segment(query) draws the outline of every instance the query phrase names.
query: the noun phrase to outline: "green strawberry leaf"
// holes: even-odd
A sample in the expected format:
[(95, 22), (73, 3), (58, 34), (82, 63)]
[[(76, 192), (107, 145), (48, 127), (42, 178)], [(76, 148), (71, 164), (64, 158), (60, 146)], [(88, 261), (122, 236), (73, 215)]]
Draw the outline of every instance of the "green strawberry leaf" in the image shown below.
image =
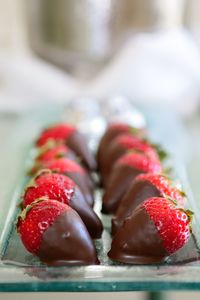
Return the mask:
[(154, 150), (156, 150), (161, 161), (162, 161), (166, 160), (169, 156), (169, 155), (160, 144), (151, 144), (152, 147), (156, 149)]
[(38, 203), (42, 201), (48, 200), (50, 199), (46, 196), (45, 196), (38, 198), (30, 204), (26, 206), (23, 210), (18, 216), (15, 223), (15, 226), (18, 232), (18, 227), (20, 220), (25, 220), (28, 213), (33, 207), (36, 203)]
[(174, 169), (170, 166), (166, 167), (163, 169), (164, 176), (165, 175), (167, 177), (171, 177), (174, 171)]
[(178, 203), (177, 200), (165, 194), (163, 195), (165, 199), (166, 197), (166, 199), (172, 201), (177, 207)]
[(189, 223), (191, 223), (194, 215), (194, 212), (188, 209), (184, 212), (187, 214), (189, 221)]
[(181, 196), (183, 197), (187, 197), (187, 195), (183, 190), (179, 190)]
[(59, 143), (57, 142), (53, 139), (49, 139), (45, 144), (38, 149), (38, 153), (36, 157), (36, 160), (40, 158), (39, 157), (43, 155), (44, 153), (53, 148)]

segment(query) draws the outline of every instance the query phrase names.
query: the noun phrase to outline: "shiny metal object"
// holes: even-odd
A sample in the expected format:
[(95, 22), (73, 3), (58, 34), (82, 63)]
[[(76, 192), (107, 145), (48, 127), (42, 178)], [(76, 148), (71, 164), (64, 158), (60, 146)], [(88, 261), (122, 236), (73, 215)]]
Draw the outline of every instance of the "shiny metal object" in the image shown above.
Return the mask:
[(120, 47), (126, 39), (132, 32), (148, 30), (152, 30), (156, 28), (170, 27), (179, 25), (182, 20), (182, 11), (184, 0), (151, 0), (153, 1), (145, 0), (27, 0), (26, 3), (29, 34), (29, 39), (32, 49), (40, 56), (59, 66), (72, 72), (78, 76), (87, 77), (92, 75), (104, 66)]
[(110, 58), (122, 39), (122, 28), (121, 23), (123, 0), (34, 0), (27, 0), (27, 8), (29, 31), (29, 37), (30, 43), (34, 51), (42, 57), (55, 63), (63, 68), (70, 69), (80, 74), (82, 68), (86, 74), (88, 65), (92, 74), (92, 68), (97, 69), (103, 65)]

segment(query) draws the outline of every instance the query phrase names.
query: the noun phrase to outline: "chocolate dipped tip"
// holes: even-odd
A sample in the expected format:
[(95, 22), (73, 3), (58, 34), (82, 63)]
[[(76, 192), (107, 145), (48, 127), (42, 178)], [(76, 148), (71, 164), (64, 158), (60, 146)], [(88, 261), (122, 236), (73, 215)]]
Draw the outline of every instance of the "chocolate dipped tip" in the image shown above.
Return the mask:
[(75, 187), (74, 196), (70, 199), (69, 204), (79, 215), (84, 223), (90, 235), (93, 239), (97, 239), (101, 238), (102, 233), (103, 229), (103, 226), (101, 221), (97, 215), (91, 207), (85, 200), (81, 192), (78, 187)]
[(86, 179), (86, 182), (88, 187), (91, 192), (94, 192), (95, 187), (95, 183), (91, 175), (91, 174), (86, 173), (85, 175)]
[(77, 131), (74, 131), (72, 135), (68, 138), (66, 142), (69, 147), (78, 155), (83, 163), (89, 170), (94, 171), (97, 169), (97, 164), (94, 156), (90, 150), (86, 142), (86, 139), (83, 134), (82, 134), (76, 130)]
[(124, 149), (119, 145), (114, 149), (113, 150), (113, 145), (112, 143), (107, 151), (107, 156), (106, 154), (104, 160), (102, 163), (100, 169), (101, 178), (103, 186), (107, 187), (106, 186), (108, 181), (109, 181), (109, 177), (112, 171), (112, 168), (117, 159), (118, 159), (123, 155), (126, 153), (126, 149)]
[(102, 162), (104, 161), (105, 155), (107, 155), (107, 153), (108, 147), (114, 138), (123, 133), (125, 133), (129, 131), (130, 126), (127, 124), (120, 124), (120, 126), (116, 126), (112, 124), (113, 125), (109, 125), (106, 130), (100, 141), (99, 146), (97, 152), (97, 156), (98, 166), (100, 167)]
[(87, 203), (91, 206), (95, 205), (94, 204), (94, 197), (91, 191), (88, 186), (87, 181), (87, 176), (86, 178), (85, 174), (81, 174), (76, 172), (66, 172), (65, 175), (67, 175), (69, 177), (77, 184), (81, 191)]
[(79, 216), (77, 212), (71, 208), (63, 213), (62, 213), (48, 229), (44, 232), (41, 243), (39, 249), (36, 254), (43, 262), (49, 265), (59, 266), (68, 265), (84, 265), (99, 264), (99, 262), (96, 251), (95, 247), (84, 224)]
[(119, 229), (120, 228), (122, 227), (124, 220), (125, 219), (119, 219), (121, 220), (117, 219), (119, 218), (113, 217), (111, 221), (111, 234), (113, 235), (117, 234), (116, 233)]
[(164, 261), (164, 258), (168, 256), (166, 251), (163, 246), (162, 242), (155, 226), (145, 210), (142, 206), (138, 206), (134, 211), (129, 217), (125, 219), (123, 226), (119, 229), (114, 238), (112, 242), (111, 249), (108, 253), (109, 258), (115, 261), (121, 262), (127, 264), (149, 264), (160, 263)]
[(121, 165), (119, 164), (114, 167), (110, 177), (109, 182), (107, 186), (103, 197), (102, 212), (105, 214), (116, 213), (117, 210), (119, 206), (122, 199), (122, 198), (129, 188), (131, 182), (138, 174), (143, 172), (141, 170), (137, 170), (127, 165)]
[(127, 192), (122, 199), (118, 208), (115, 216), (112, 220), (112, 227), (111, 231), (113, 235), (116, 233), (123, 224), (124, 220), (130, 215), (131, 215), (135, 208), (144, 201), (149, 198), (154, 197), (161, 197), (162, 195), (160, 191), (153, 184), (148, 181), (141, 181), (133, 180), (130, 185), (130, 187)]

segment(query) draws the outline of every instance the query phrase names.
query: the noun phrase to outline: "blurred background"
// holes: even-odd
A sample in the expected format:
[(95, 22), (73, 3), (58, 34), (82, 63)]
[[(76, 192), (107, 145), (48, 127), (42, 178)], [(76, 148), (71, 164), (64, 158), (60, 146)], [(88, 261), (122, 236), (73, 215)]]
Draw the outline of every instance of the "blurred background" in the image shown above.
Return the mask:
[[(190, 151), (187, 167), (193, 191), (199, 205), (199, 185), (198, 181), (200, 156), (200, 120), (199, 116), (200, 96), (200, 0), (45, 0), (0, 0), (0, 112), (1, 136), (6, 137), (8, 128), (15, 116), (37, 105), (51, 102), (60, 103), (67, 103), (68, 99), (89, 97), (95, 101), (103, 99), (112, 102), (115, 95), (121, 95), (129, 100), (131, 104), (136, 106), (145, 105), (154, 107), (165, 107), (176, 112), (183, 122), (188, 137), (187, 141)], [(127, 293), (118, 295), (112, 294), (112, 298), (145, 299), (146, 293)], [(165, 299), (175, 299), (180, 296), (184, 300), (191, 294), (167, 293)], [(193, 299), (199, 299), (199, 293), (192, 293)], [(70, 299), (78, 299), (79, 295), (70, 295)], [(7, 294), (4, 298), (13, 296)]]
[(167, 103), (185, 115), (189, 115), (198, 109), (200, 92), (200, 18), (199, 14), (200, 4), (198, 0), (104, 0), (25, 0), (6, 1), (0, 0), (0, 108), (6, 110), (24, 110), (32, 103), (48, 100), (65, 101), (66, 97), (81, 95), (92, 95), (100, 98), (115, 94), (123, 94), (137, 102)]

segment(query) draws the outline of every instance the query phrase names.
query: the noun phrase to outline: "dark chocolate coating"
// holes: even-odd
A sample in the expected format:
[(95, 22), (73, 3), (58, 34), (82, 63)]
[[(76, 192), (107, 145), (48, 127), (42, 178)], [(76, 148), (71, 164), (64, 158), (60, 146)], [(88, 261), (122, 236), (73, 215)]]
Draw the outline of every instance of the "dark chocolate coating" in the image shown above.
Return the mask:
[(70, 135), (70, 136), (67, 140), (66, 144), (81, 158), (84, 165), (91, 170), (96, 170), (97, 165), (94, 157), (87, 145), (85, 136), (76, 130), (74, 133)]
[(70, 208), (69, 210), (62, 213), (48, 229), (44, 232), (40, 246), (39, 250), (36, 254), (42, 261), (50, 265), (60, 266), (65, 265), (81, 265), (98, 264), (99, 262), (97, 256), (95, 247), (84, 224), (78, 214), (74, 210)]
[(115, 216), (112, 220), (112, 234), (115, 234), (123, 224), (125, 218), (132, 214), (133, 210), (140, 204), (145, 200), (152, 197), (160, 197), (162, 196), (160, 191), (153, 184), (148, 181), (137, 181), (132, 181), (129, 189), (122, 199), (119, 206)]
[[(118, 159), (123, 155), (126, 153), (126, 149), (123, 148), (119, 145), (117, 145), (110, 143), (108, 147), (108, 149), (104, 156), (104, 161), (102, 161), (100, 168), (101, 177), (103, 186), (106, 187), (108, 183), (109, 177), (112, 170), (112, 168), (117, 159)], [(117, 147), (114, 147), (115, 146)]]
[(86, 183), (90, 191), (93, 193), (95, 188), (95, 184), (93, 179), (92, 178), (92, 177), (90, 173), (86, 173), (85, 176)]
[(123, 128), (120, 131), (119, 127), (117, 130), (110, 130), (108, 129), (103, 136), (100, 141), (97, 153), (97, 159), (99, 170), (101, 170), (101, 165), (104, 161), (104, 160), (107, 155), (108, 147), (109, 145), (113, 140), (115, 138), (121, 134), (129, 131)]
[(76, 161), (77, 159), (77, 157), (75, 153), (73, 152), (75, 151), (69, 150), (65, 155), (64, 153), (64, 157), (71, 160)]
[(86, 174), (82, 174), (75, 172), (66, 172), (65, 175), (67, 175), (69, 177), (77, 184), (85, 198), (87, 202), (90, 206), (93, 206), (94, 204), (94, 199), (93, 195), (88, 186), (87, 182), (87, 178)]
[(120, 164), (116, 164), (113, 168), (111, 175), (110, 174), (109, 182), (106, 188), (105, 193), (103, 197), (102, 212), (106, 214), (112, 213), (116, 213), (117, 210), (119, 205), (122, 198), (129, 188), (130, 185), (132, 181), (138, 174), (142, 173), (142, 171), (140, 170), (134, 169), (134, 168), (127, 165)]
[(153, 222), (148, 215), (144, 208), (138, 206), (130, 216), (126, 218), (124, 223), (115, 236), (112, 243), (111, 249), (108, 254), (109, 258), (116, 261), (129, 264), (147, 264), (160, 263), (168, 255), (166, 251), (163, 246), (162, 241)]
[(80, 192), (79, 188), (75, 187), (74, 195), (73, 196), (70, 200), (69, 202), (69, 206), (73, 208), (79, 215), (84, 223), (89, 233), (92, 238), (96, 239), (100, 238), (103, 230), (103, 226), (101, 221), (94, 211), (85, 200), (83, 197), (82, 193)]

